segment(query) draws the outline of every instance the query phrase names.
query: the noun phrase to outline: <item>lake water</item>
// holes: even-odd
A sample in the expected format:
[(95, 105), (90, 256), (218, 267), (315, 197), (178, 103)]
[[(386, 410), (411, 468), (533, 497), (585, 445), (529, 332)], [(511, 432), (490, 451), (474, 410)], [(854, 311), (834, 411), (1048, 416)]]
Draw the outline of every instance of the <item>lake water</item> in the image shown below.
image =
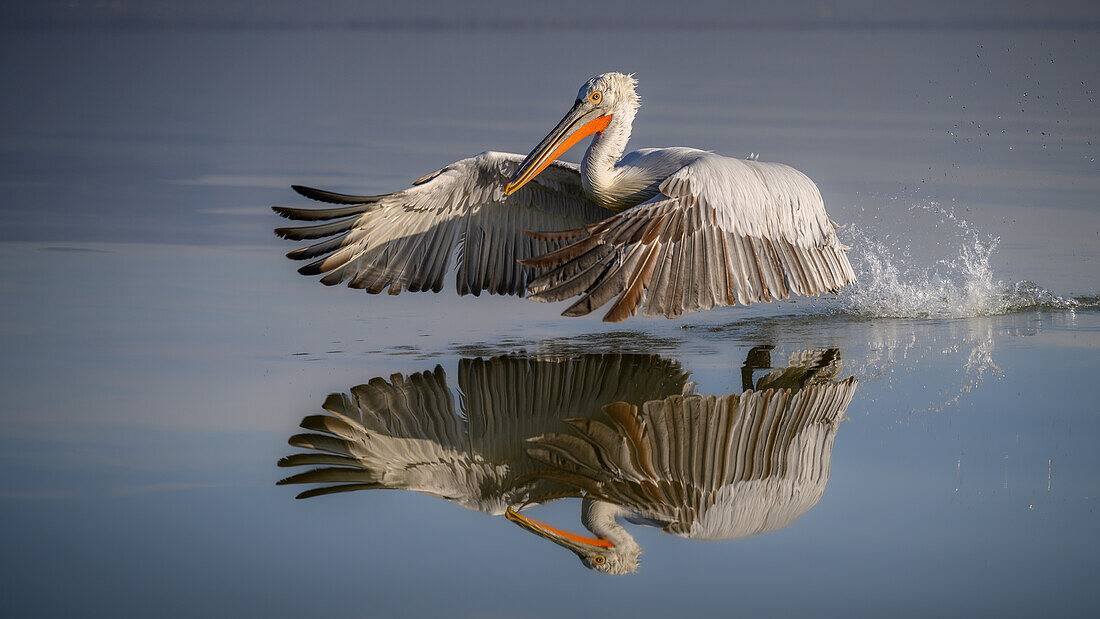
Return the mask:
[[(1095, 29), (980, 28), (587, 30), (403, 29), (76, 31), (7, 32), (0, 42), (4, 83), (0, 129), (0, 390), (0, 544), (4, 607), (16, 615), (520, 616), (599, 615), (1096, 615), (1100, 413), (1091, 383), (1100, 364), (1100, 175), (1095, 158), (1100, 131), (1100, 35)], [(559, 317), (564, 305), (444, 293), (372, 297), (298, 276), (270, 229), (281, 225), (270, 204), (302, 204), (287, 188), (293, 182), (355, 193), (391, 192), (450, 161), (488, 149), (526, 153), (564, 113), (582, 81), (607, 69), (637, 72), (643, 101), (631, 146), (687, 145), (792, 164), (817, 181), (862, 279), (838, 297), (713, 310), (673, 320), (633, 318), (619, 325)], [(607, 394), (673, 395), (690, 379), (697, 394), (721, 396), (768, 388), (769, 373), (791, 367), (802, 379), (774, 387), (794, 395), (845, 387), (828, 423), (791, 432), (823, 465), (808, 502), (766, 533), (719, 541), (685, 539), (653, 527), (624, 525), (644, 551), (636, 573), (609, 577), (584, 568), (573, 554), (495, 515), (426, 494), (373, 489), (295, 500), (302, 488), (275, 485), (295, 471), (275, 466), (282, 456), (311, 451), (286, 444), (305, 417), (324, 413), (326, 398), (362, 385), (430, 381), (460, 435), (488, 413), (515, 420), (541, 404), (522, 400), (537, 377), (569, 373), (557, 397), (582, 398), (576, 380), (611, 384), (628, 365), (638, 376), (587, 401), (579, 415), (598, 420)], [(562, 529), (582, 533), (579, 499), (562, 497), (524, 512)], [(573, 433), (557, 410), (539, 431)], [(522, 456), (526, 444), (514, 440), (501, 448)], [(424, 438), (430, 431), (405, 427), (403, 438)]]

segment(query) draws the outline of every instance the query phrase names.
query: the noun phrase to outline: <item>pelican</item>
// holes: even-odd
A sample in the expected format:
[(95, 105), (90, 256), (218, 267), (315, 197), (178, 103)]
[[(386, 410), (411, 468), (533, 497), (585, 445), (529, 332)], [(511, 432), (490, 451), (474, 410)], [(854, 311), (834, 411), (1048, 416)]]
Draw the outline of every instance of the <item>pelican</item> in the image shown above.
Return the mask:
[[(532, 476), (572, 487), (571, 496), (582, 497), (581, 522), (595, 537), (571, 534), (509, 509), (505, 516), (523, 528), (574, 552), (586, 567), (612, 575), (637, 571), (642, 548), (617, 518), (634, 523), (661, 527), (664, 532), (691, 539), (723, 540), (767, 533), (788, 526), (819, 502), (828, 479), (834, 437), (857, 386), (854, 376), (842, 381), (829, 381), (830, 373), (821, 369), (836, 359), (835, 351), (822, 351), (791, 360), (810, 364), (776, 371), (761, 379), (756, 390), (722, 396), (677, 395), (636, 406), (620, 401), (603, 407), (608, 422), (589, 419), (569, 420), (574, 433), (550, 434), (529, 439), (529, 456), (547, 467)], [(561, 498), (561, 492), (547, 498)]]
[[(816, 185), (801, 172), (782, 164), (730, 158), (692, 148), (643, 149), (624, 154), (639, 103), (634, 76), (611, 72), (587, 80), (564, 119), (526, 156), (489, 151), (461, 160), (416, 180), (409, 189), (385, 195), (354, 196), (293, 185), (302, 196), (338, 205), (319, 209), (272, 207), (288, 219), (329, 222), (275, 230), (277, 235), (292, 240), (324, 240), (289, 252), (288, 258), (313, 260), (298, 270), (305, 275), (319, 275), (326, 286), (346, 282), (369, 293), (440, 290), (451, 255), (456, 253), (458, 294), (512, 294), (542, 301), (557, 301), (580, 296), (562, 315), (584, 316), (617, 297), (602, 319), (616, 323), (638, 313), (673, 318), (690, 311), (836, 291), (856, 279)], [(589, 135), (593, 137), (579, 167), (556, 159)]]
[(323, 484), (299, 493), (298, 498), (367, 489), (404, 489), (434, 496), (489, 515), (502, 515), (510, 505), (523, 503), (535, 495), (551, 495), (568, 490), (560, 483), (528, 476), (538, 467), (525, 453), (525, 439), (560, 429), (564, 417), (598, 417), (602, 404), (621, 399), (638, 402), (684, 392), (688, 374), (676, 363), (653, 355), (606, 354), (562, 359), (506, 356), (489, 359), (462, 359), (458, 366), (459, 408), (455, 404), (442, 368), (410, 375), (376, 378), (345, 393), (330, 394), (322, 407), (330, 414), (306, 416), (300, 425), (311, 432), (291, 436), (290, 445), (310, 450), (280, 459), (279, 466), (314, 466), (319, 467), (282, 479), (279, 484)]

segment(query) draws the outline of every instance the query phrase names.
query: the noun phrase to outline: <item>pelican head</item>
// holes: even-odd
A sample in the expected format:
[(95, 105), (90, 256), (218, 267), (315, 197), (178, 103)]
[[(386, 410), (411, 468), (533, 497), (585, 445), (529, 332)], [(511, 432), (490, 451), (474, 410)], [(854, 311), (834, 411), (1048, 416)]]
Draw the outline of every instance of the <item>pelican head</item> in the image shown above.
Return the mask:
[[(523, 515), (509, 507), (506, 512), (507, 518), (526, 530), (572, 551), (578, 556), (584, 566), (590, 569), (608, 574), (617, 575), (632, 573), (638, 570), (641, 548), (623, 528), (613, 521), (614, 514), (601, 514), (597, 512), (606, 510), (592, 509), (593, 505), (597, 503), (586, 499), (582, 505), (582, 519), (591, 529), (593, 520), (604, 521), (610, 519), (612, 529), (611, 535), (616, 541), (611, 541), (603, 536), (592, 538), (563, 531)], [(601, 506), (610, 506), (604, 502)], [(608, 522), (603, 522), (605, 528)]]
[(510, 195), (535, 177), (579, 141), (590, 135), (602, 133), (617, 114), (629, 112), (629, 120), (633, 120), (633, 114), (640, 104), (636, 91), (636, 81), (633, 76), (615, 72), (599, 74), (587, 81), (580, 89), (576, 100), (571, 109), (552, 131), (536, 146), (515, 171), (505, 189), (505, 194)]

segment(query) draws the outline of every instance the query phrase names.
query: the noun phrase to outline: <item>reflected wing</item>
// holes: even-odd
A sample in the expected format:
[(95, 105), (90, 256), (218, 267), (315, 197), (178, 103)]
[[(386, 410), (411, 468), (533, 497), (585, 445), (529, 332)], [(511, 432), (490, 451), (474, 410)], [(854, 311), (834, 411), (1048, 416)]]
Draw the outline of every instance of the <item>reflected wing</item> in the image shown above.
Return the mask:
[(707, 154), (683, 167), (660, 184), (661, 193), (647, 202), (598, 223), (564, 233), (533, 235), (541, 239), (580, 238), (564, 248), (524, 262), (535, 267), (561, 266), (531, 283), (532, 299), (551, 301), (584, 295), (562, 314), (569, 316), (588, 314), (618, 296), (603, 320), (615, 322), (627, 319), (644, 303), (644, 314), (676, 317), (686, 311), (784, 298), (792, 294), (812, 295), (836, 290), (856, 279), (815, 184), (797, 170), (781, 164), (739, 160)]
[(336, 220), (318, 225), (276, 229), (276, 235), (292, 240), (325, 239), (287, 254), (291, 259), (314, 259), (298, 271), (305, 275), (324, 275), (320, 280), (328, 286), (347, 281), (349, 286), (375, 294), (388, 288), (390, 295), (406, 290), (440, 292), (449, 260), (457, 245), (457, 285), (459, 294), (523, 294), (535, 271), (516, 262), (557, 248), (560, 243), (533, 239), (521, 232), (526, 229), (553, 230), (580, 226), (603, 219), (608, 212), (585, 198), (577, 169), (574, 165), (559, 162), (550, 166), (534, 181), (506, 199), (503, 190), (510, 175), (523, 158), (518, 155), (488, 152), (454, 163), (419, 180), (410, 189), (382, 196), (350, 196), (296, 186), (294, 190), (311, 199), (345, 205), (326, 209), (272, 208), (282, 216), (298, 220)]
[(326, 483), (335, 485), (304, 491), (299, 498), (351, 490), (383, 488), (412, 490), (449, 500), (469, 508), (496, 515), (533, 494), (546, 496), (564, 493), (568, 489), (554, 480), (516, 481), (535, 467), (525, 455), (525, 439), (561, 429), (564, 418), (601, 415), (600, 404), (620, 400), (639, 402), (681, 392), (687, 376), (677, 363), (651, 355), (590, 355), (561, 360), (502, 357), (459, 361), (459, 381), (462, 415), (457, 413), (442, 369), (404, 377), (395, 374), (389, 381), (378, 378), (352, 389), (351, 395), (335, 394), (328, 397), (324, 408), (331, 414), (306, 417), (301, 425), (317, 433), (295, 435), (289, 444), (316, 451), (282, 458), (280, 466), (308, 465), (321, 467), (284, 479), (279, 483)]
[(829, 474), (829, 463), (836, 429), (856, 389), (854, 377), (841, 382), (812, 385), (797, 392), (785, 389), (720, 396), (675, 396), (645, 403), (641, 409), (621, 402), (604, 407), (610, 423), (590, 420), (571, 421), (576, 434), (548, 435), (531, 440), (529, 454), (552, 469), (539, 475), (573, 486), (575, 496), (583, 495), (626, 507), (639, 521), (663, 524), (665, 532), (698, 539), (727, 539), (772, 531), (789, 524), (819, 501)]
[(330, 394), (322, 407), (330, 414), (306, 416), (300, 425), (313, 433), (296, 434), (289, 439), (289, 445), (314, 451), (286, 457), (279, 461), (279, 466), (315, 466), (320, 467), (280, 480), (280, 484), (303, 483), (331, 484), (302, 492), (298, 498), (355, 490), (377, 488), (411, 489), (447, 499), (469, 493), (453, 475), (439, 475), (465, 453), (465, 427), (456, 411), (443, 369), (438, 367), (433, 371), (404, 376), (396, 374), (387, 381), (379, 377), (351, 389), (350, 394)]

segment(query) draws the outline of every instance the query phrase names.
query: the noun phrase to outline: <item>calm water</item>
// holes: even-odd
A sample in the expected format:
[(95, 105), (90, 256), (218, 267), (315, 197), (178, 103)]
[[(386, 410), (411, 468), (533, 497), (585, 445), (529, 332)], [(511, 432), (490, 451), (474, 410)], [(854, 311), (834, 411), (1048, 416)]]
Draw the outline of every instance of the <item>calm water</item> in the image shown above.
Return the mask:
[[(608, 32), (593, 51), (591, 31), (307, 31), (301, 32), (5, 33), (3, 83), (19, 85), (0, 96), (0, 222), (0, 514), (4, 606), (19, 615), (542, 616), (577, 614), (664, 616), (685, 611), (749, 615), (1096, 614), (1100, 414), (1093, 383), (1100, 358), (1098, 170), (1100, 35), (1092, 31), (674, 31), (661, 47), (636, 45), (637, 32)], [(843, 224), (863, 281), (839, 298), (717, 310), (674, 320), (636, 318), (617, 326), (557, 316), (563, 307), (502, 298), (458, 298), (452, 293), (371, 297), (300, 278), (285, 259), (268, 204), (297, 202), (286, 187), (294, 182), (365, 193), (395, 190), (440, 165), (487, 148), (524, 153), (559, 119), (581, 81), (604, 70), (637, 71), (643, 100), (632, 146), (688, 145), (791, 163), (819, 182), (831, 215)], [(311, 450), (286, 444), (304, 417), (323, 414), (326, 397), (411, 382), (436, 394), (431, 406), (404, 391), (414, 423), (396, 425), (395, 404), (373, 408), (389, 436), (530, 468), (527, 436), (577, 434), (561, 418), (578, 416), (613, 425), (600, 411), (605, 399), (647, 400), (677, 393), (691, 380), (696, 394), (722, 396), (771, 387), (794, 398), (843, 388), (846, 394), (815, 423), (787, 404), (761, 415), (742, 394), (742, 417), (791, 428), (775, 449), (800, 462), (726, 483), (745, 511), (772, 517), (729, 533), (771, 532), (719, 541), (689, 540), (654, 527), (625, 524), (643, 551), (636, 574), (611, 577), (586, 570), (572, 553), (520, 528), (480, 502), (374, 489), (296, 500), (300, 488), (274, 485), (295, 470), (275, 467), (280, 457)], [(582, 534), (579, 498), (562, 498), (524, 511), (554, 526)], [(528, 58), (551, 50), (560, 61), (532, 75)], [(801, 503), (776, 498), (801, 473)]]

